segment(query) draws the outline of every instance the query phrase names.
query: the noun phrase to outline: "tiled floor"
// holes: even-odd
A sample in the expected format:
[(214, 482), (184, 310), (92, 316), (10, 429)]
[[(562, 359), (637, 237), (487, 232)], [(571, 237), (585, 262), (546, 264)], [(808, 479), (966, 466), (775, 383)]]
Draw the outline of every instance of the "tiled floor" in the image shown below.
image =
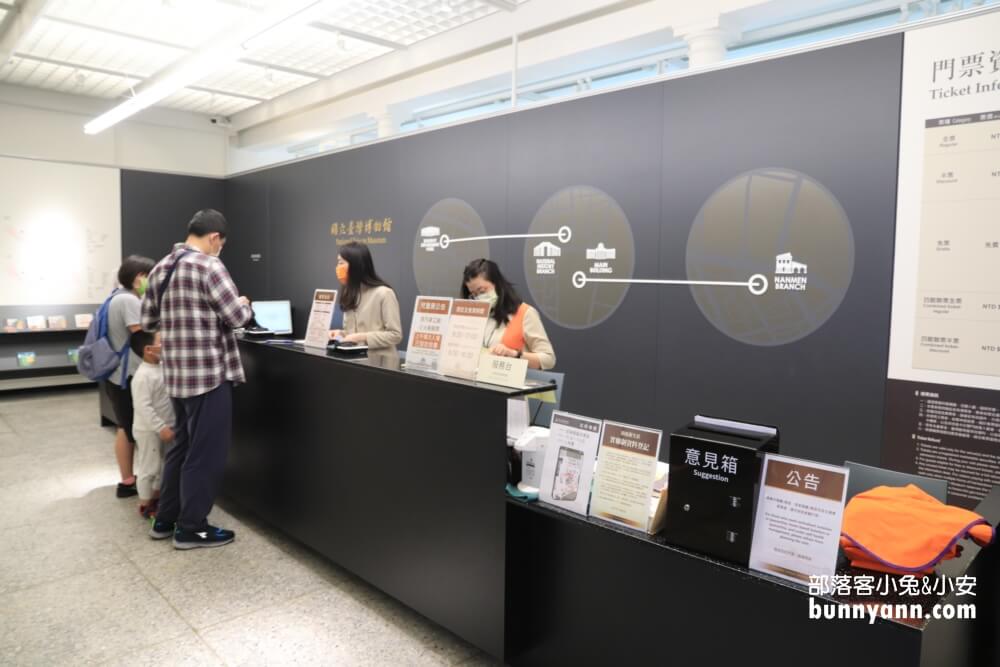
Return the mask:
[(237, 531), (237, 542), (226, 547), (183, 552), (174, 550), (169, 541), (154, 542), (145, 534), (148, 527), (137, 515), (135, 499), (119, 500), (113, 496), (117, 480), (112, 431), (97, 426), (97, 393), (90, 389), (38, 394), (0, 394), (0, 665), (106, 664), (123, 665), (490, 665), (491, 661), (477, 650), (344, 571), (250, 519), (215, 507), (210, 520)]

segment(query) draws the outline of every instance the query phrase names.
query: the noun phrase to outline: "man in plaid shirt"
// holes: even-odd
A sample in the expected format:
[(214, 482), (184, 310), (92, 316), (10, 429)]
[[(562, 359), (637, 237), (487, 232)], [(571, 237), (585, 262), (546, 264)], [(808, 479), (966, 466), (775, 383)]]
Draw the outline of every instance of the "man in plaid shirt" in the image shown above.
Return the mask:
[(165, 457), (159, 508), (150, 533), (155, 540), (173, 536), (174, 548), (184, 549), (226, 545), (234, 540), (234, 532), (209, 525), (207, 521), (224, 469), (231, 436), (233, 385), (246, 382), (233, 330), (246, 325), (253, 317), (249, 299), (241, 296), (219, 256), (226, 240), (226, 220), (220, 212), (207, 208), (196, 213), (188, 226), (188, 239), (160, 261), (149, 275), (149, 284), (142, 305), (142, 329), (161, 332), (164, 381), (176, 414), (175, 440)]

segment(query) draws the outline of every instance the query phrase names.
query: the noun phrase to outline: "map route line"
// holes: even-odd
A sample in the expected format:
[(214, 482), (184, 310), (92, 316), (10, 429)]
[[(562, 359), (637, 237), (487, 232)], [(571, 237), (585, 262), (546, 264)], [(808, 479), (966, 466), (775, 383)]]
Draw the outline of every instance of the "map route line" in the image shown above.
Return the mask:
[(740, 287), (747, 287), (752, 294), (759, 296), (765, 293), (768, 288), (768, 279), (762, 274), (754, 274), (746, 281), (725, 281), (641, 279), (607, 278), (590, 278), (582, 271), (576, 271), (572, 277), (572, 285), (579, 289), (590, 283), (679, 285)]
[(517, 234), (479, 236), (452, 238), (446, 234), (442, 234), (437, 241), (437, 247), (443, 249), (447, 249), (450, 244), (483, 240), (502, 239), (535, 238), (557, 238), (563, 244), (568, 243), (572, 237), (572, 230), (567, 226), (563, 226), (555, 233)]

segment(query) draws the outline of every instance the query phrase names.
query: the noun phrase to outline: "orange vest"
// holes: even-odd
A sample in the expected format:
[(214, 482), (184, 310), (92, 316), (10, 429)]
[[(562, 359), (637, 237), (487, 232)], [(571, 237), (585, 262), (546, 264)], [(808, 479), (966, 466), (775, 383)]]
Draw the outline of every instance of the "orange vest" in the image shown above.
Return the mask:
[(896, 574), (930, 573), (939, 562), (956, 557), (960, 549), (958, 541), (967, 537), (984, 546), (994, 540), (994, 530), (983, 517), (969, 510), (944, 504), (911, 483), (905, 487), (880, 486), (854, 496), (848, 503), (844, 511), (840, 544), (854, 567)]
[(508, 348), (516, 350), (523, 350), (525, 345), (524, 332), (524, 318), (528, 308), (527, 303), (522, 303), (507, 325), (501, 339), (502, 344)]

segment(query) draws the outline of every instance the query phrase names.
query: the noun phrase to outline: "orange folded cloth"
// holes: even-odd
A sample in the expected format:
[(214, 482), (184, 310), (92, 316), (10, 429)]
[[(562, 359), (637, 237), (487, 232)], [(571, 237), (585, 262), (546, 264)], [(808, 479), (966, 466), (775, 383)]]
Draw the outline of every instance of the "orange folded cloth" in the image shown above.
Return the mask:
[(956, 557), (960, 551), (959, 540), (969, 537), (984, 547), (995, 539), (995, 531), (982, 516), (965, 509), (944, 504), (913, 484), (902, 487), (880, 486), (852, 497), (845, 508), (840, 543), (854, 567), (896, 574), (929, 574), (940, 561)]

